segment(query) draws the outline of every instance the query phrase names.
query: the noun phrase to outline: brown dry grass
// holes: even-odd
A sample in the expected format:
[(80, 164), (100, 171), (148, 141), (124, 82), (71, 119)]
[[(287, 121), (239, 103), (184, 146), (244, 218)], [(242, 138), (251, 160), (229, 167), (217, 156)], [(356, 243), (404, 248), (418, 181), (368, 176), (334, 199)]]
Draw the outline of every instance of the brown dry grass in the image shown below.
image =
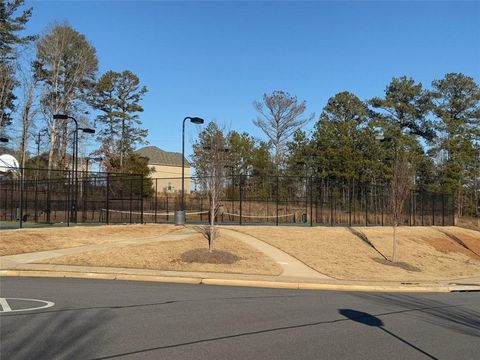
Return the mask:
[(104, 243), (135, 238), (143, 238), (160, 236), (176, 229), (173, 225), (148, 224), (150, 225), (122, 225), (100, 226), (84, 226), (64, 228), (21, 229), (0, 231), (0, 256), (10, 255), (23, 253), (49, 250), (79, 246), (84, 245)]
[(43, 262), (42, 263), (87, 266), (116, 267), (179, 271), (192, 271), (271, 275), (280, 275), (281, 267), (268, 257), (240, 241), (222, 236), (215, 240), (215, 250), (213, 254), (208, 254), (207, 241), (200, 235), (195, 235), (187, 239), (175, 241), (159, 242), (140, 245), (133, 245), (58, 257)]
[(480, 218), (478, 218), (463, 216), (465, 217), (458, 217), (455, 219), (455, 223), (457, 226), (473, 230), (480, 231)]
[(283, 250), (324, 274), (340, 279), (396, 281), (429, 281), (456, 278), (480, 276), (480, 257), (476, 256), (434, 228), (420, 227), (398, 227), (398, 266), (386, 265), (381, 254), (389, 259), (392, 251), (392, 227), (358, 227), (354, 229), (363, 232), (379, 252), (353, 234), (346, 228), (332, 228), (316, 227), (312, 228), (298, 227), (234, 227), (234, 229), (249, 234)]

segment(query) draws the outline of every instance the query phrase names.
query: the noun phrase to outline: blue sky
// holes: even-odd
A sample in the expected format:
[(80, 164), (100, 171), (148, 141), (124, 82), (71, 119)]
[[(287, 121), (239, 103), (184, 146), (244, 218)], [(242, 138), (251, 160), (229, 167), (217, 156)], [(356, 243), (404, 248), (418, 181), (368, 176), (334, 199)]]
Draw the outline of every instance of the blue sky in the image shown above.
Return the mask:
[[(121, 71), (127, 69), (137, 73), (149, 90), (143, 102), (145, 112), (140, 116), (149, 132), (149, 143), (170, 151), (181, 151), (181, 121), (186, 115), (199, 116), (226, 124), (227, 128), (263, 138), (262, 134), (251, 122), (257, 116), (251, 104), (266, 92), (285, 90), (307, 102), (307, 111), (319, 115), (329, 97), (347, 89), (363, 99), (381, 95), (392, 77), (406, 75), (428, 85), (448, 72), (461, 72), (480, 80), (480, 2), (259, 2), (61, 1), (26, 1), (34, 9), (28, 32), (42, 33), (49, 24), (65, 21), (87, 37), (97, 50), (100, 64), (100, 74), (108, 70)], [(198, 132), (192, 124), (187, 130), (187, 144), (194, 139)]]

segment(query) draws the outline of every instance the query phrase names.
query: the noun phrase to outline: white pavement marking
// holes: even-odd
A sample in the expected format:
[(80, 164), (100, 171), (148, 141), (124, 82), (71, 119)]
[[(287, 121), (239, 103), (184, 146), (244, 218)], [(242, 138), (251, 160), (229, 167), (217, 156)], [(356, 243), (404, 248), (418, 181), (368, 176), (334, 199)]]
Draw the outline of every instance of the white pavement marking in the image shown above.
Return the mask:
[(12, 310), (9, 305), (5, 298), (0, 298), (0, 305), (2, 309), (1, 313), (2, 312), (8, 312), (12, 311)]
[(277, 261), (278, 264), (286, 265), (290, 264), (287, 262)]
[[(2, 311), (0, 311), (0, 313), (13, 312), (27, 311), (34, 310), (38, 310), (47, 308), (51, 307), (55, 305), (55, 303), (53, 302), (42, 300), (34, 299), (20, 298), (0, 298), (0, 306), (2, 307)], [(12, 310), (7, 301), (5, 300), (16, 300), (33, 302), (37, 302), (45, 304), (45, 305), (37, 307)]]

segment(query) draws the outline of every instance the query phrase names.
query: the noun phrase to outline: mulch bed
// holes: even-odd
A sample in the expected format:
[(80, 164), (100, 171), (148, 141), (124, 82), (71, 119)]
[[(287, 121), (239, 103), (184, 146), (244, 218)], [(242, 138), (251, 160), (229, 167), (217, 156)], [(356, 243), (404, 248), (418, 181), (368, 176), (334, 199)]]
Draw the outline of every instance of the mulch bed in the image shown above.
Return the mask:
[(181, 262), (192, 263), (197, 263), (220, 264), (232, 264), (242, 259), (241, 258), (229, 252), (215, 250), (211, 252), (204, 248), (198, 248), (183, 253), (180, 258)]

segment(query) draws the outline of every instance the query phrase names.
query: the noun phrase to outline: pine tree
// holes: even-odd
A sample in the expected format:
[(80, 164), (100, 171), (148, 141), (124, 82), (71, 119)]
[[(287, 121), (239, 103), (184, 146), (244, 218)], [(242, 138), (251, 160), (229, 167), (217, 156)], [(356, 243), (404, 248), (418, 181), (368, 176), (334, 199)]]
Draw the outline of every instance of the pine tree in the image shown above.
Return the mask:
[(32, 14), (32, 8), (25, 9), (17, 15), (18, 10), (23, 4), (25, 0), (18, 0), (10, 1), (2, 0), (0, 3), (0, 135), (4, 136), (5, 128), (12, 123), (12, 113), (15, 109), (15, 98), (14, 90), (18, 83), (15, 77), (16, 70), (15, 63), (17, 56), (16, 50), (18, 46), (26, 44), (36, 39), (36, 36), (31, 35), (27, 36), (19, 36), (18, 33), (25, 30), (27, 24)]
[(102, 112), (97, 118), (97, 122), (101, 124), (102, 128), (99, 132), (99, 139), (101, 143), (101, 147), (97, 153), (105, 155), (107, 168), (111, 167), (118, 156), (118, 165), (121, 170), (124, 166), (125, 160), (133, 150), (136, 144), (141, 143), (145, 143), (145, 139), (148, 134), (147, 130), (139, 127), (142, 123), (139, 117), (138, 113), (143, 112), (143, 108), (140, 103), (144, 95), (147, 91), (146, 87), (140, 85), (140, 78), (130, 71), (126, 70), (121, 72), (108, 71), (101, 77), (96, 85), (90, 101), (92, 107)]
[(436, 125), (439, 136), (433, 151), (439, 159), (440, 183), (443, 190), (456, 194), (457, 215), (462, 216), (465, 205), (471, 207), (470, 212), (475, 213), (474, 205), (467, 204), (467, 200), (475, 198), (475, 185), (478, 181), (479, 175), (475, 171), (479, 156), (478, 147), (480, 140), (480, 88), (472, 78), (460, 73), (448, 73), (443, 79), (432, 81), (434, 104), (434, 112), (438, 119)]

